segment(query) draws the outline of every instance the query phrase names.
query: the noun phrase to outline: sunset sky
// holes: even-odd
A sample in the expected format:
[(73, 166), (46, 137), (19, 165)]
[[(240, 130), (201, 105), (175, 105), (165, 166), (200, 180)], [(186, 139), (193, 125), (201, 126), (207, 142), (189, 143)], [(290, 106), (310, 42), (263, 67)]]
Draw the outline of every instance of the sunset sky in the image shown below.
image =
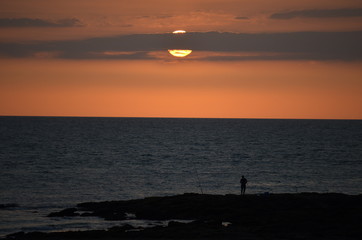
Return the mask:
[[(15, 0), (0, 0), (0, 116), (93, 116), (116, 117), (178, 117), (257, 118), (362, 119), (362, 0), (182, 0)], [(168, 49), (189, 49), (193, 52), (185, 58), (178, 58), (169, 54)], [(186, 29), (186, 34), (172, 34), (173, 30)]]

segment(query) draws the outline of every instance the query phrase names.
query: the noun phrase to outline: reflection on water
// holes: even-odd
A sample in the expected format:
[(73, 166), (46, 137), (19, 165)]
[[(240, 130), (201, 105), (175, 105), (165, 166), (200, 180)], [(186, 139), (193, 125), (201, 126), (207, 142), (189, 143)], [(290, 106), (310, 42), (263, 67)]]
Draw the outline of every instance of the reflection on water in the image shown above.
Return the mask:
[[(96, 118), (0, 117), (0, 137), (1, 149), (6, 149), (0, 152), (0, 204), (14, 203), (14, 207), (0, 210), (0, 235), (18, 231), (37, 231), (67, 229), (104, 229), (102, 220), (87, 218), (65, 219), (61, 221), (44, 217), (51, 212), (73, 206), (78, 203), (88, 201), (104, 201), (136, 199), (152, 196), (163, 196), (194, 192), (200, 192), (200, 185), (206, 194), (238, 194), (240, 190), (239, 179), (243, 173), (249, 180), (247, 194), (265, 193), (318, 192), (334, 192), (356, 194), (362, 193), (361, 180), (362, 121), (306, 120), (215, 119)], [(113, 226), (119, 224), (112, 222)]]

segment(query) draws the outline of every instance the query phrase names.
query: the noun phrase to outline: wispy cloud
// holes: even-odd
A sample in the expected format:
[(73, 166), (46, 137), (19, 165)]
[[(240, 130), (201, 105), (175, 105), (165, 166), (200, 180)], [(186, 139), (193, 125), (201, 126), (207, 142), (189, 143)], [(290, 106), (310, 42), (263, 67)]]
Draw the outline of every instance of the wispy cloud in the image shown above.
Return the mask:
[(62, 19), (55, 21), (51, 21), (42, 19), (34, 18), (0, 18), (0, 27), (30, 27), (77, 27), (82, 26), (81, 22), (78, 19), (74, 18), (66, 19)]
[(270, 16), (271, 19), (282, 19), (303, 18), (339, 18), (358, 17), (362, 17), (362, 8), (344, 8), (342, 9), (312, 9), (300, 10), (284, 12), (275, 13)]
[[(194, 53), (201, 52), (218, 52), (223, 54), (204, 56), (199, 60), (288, 60), (292, 59), (297, 60), (343, 60), (347, 61), (358, 60), (362, 60), (362, 48), (359, 46), (362, 41), (362, 31), (354, 32), (305, 32), (283, 33), (258, 33), (254, 34), (209, 32), (204, 33), (196, 32), (186, 34), (183, 36), (175, 36), (172, 34), (138, 34), (79, 40), (30, 43), (0, 43), (0, 54), (4, 57), (33, 57), (39, 52), (51, 52), (62, 53), (55, 55), (59, 58), (91, 59), (95, 58), (100, 59), (155, 59), (151, 52), (163, 51), (167, 52), (168, 49), (192, 49)], [(261, 53), (259, 54), (246, 54), (244, 53)]]

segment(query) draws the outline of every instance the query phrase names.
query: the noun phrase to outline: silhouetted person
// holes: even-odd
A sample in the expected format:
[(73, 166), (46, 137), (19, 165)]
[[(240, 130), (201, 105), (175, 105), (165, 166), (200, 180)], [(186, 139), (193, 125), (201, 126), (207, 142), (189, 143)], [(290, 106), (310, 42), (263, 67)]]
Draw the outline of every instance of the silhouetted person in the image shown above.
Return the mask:
[(247, 180), (243, 175), (241, 179), (240, 178), (241, 190), (241, 195), (244, 195), (245, 193), (246, 188)]

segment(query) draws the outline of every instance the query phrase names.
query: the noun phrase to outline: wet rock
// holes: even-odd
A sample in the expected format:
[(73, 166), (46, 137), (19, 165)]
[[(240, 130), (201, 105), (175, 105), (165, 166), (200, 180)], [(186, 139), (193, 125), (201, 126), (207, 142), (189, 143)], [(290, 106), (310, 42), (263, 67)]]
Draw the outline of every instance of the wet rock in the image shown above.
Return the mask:
[(101, 216), (106, 220), (115, 221), (121, 220), (125, 220), (126, 218), (126, 217), (125, 213), (121, 212), (112, 212), (114, 213), (109, 213), (106, 215)]
[(186, 223), (184, 223), (176, 221), (170, 221), (167, 226), (170, 227), (182, 227), (186, 225)]
[(80, 214), (81, 217), (86, 217), (95, 216), (97, 215), (93, 212), (85, 212)]
[(17, 232), (12, 234), (7, 235), (6, 238), (9, 239), (19, 239), (23, 237), (24, 237), (25, 234), (22, 230), (21, 232)]
[[(91, 203), (83, 203), (72, 209), (66, 209), (51, 216), (70, 216), (78, 214), (76, 209), (85, 211), (89, 214), (111, 220), (121, 220), (126, 218), (126, 213), (135, 213), (134, 219), (159, 220), (181, 219), (195, 221), (188, 223), (182, 223), (175, 221), (170, 221), (167, 227), (159, 226), (145, 229), (141, 231), (133, 231), (132, 226), (122, 226), (111, 228), (107, 231), (93, 231), (62, 233), (50, 233), (46, 235), (40, 235), (46, 239), (122, 239), (247, 239), (254, 240), (265, 239), (350, 239), (362, 239), (362, 195), (302, 193), (298, 194), (285, 194), (251, 195), (240, 196), (234, 195), (225, 195), (187, 194), (164, 197), (156, 197), (126, 201), (118, 201)], [(24, 236), (20, 234), (13, 239), (30, 239), (28, 233)], [(222, 223), (226, 222), (233, 223), (226, 227)]]
[(49, 217), (60, 217), (77, 216), (81, 216), (79, 215), (81, 214), (77, 213), (76, 214), (77, 208), (69, 208), (62, 210), (62, 211), (50, 213), (48, 216)]
[(119, 232), (124, 232), (135, 229), (134, 227), (128, 224), (126, 224), (122, 226), (115, 226), (108, 229), (108, 231)]
[(47, 233), (39, 232), (31, 232), (29, 233), (20, 232), (12, 234), (6, 236), (6, 239), (26, 240), (30, 240), (37, 239), (37, 240), (46, 238), (48, 235)]
[(19, 207), (19, 205), (17, 204), (11, 203), (9, 204), (0, 204), (0, 209), (11, 208)]

